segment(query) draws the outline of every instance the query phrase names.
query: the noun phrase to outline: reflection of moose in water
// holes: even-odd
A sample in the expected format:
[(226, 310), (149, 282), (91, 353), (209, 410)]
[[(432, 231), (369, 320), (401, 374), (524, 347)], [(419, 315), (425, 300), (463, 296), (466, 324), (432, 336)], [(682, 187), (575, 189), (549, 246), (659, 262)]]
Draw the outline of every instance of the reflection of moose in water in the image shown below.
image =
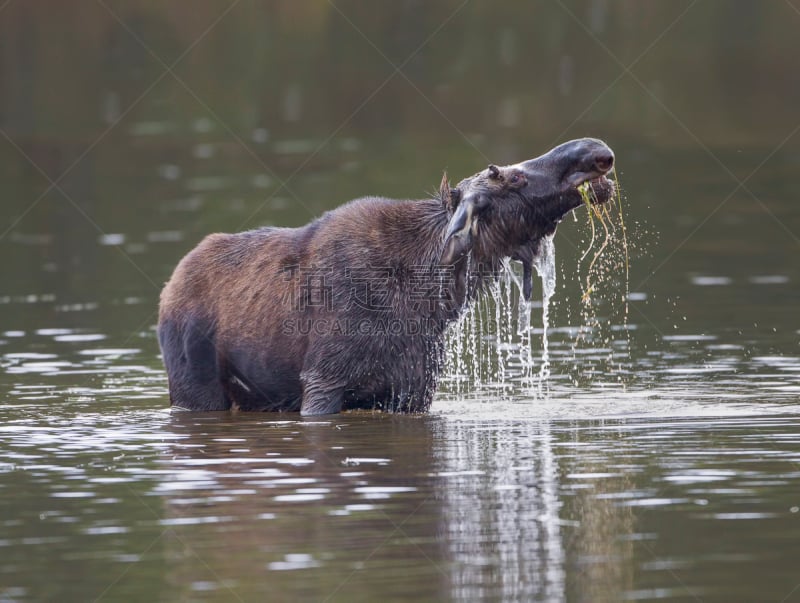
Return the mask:
[[(631, 508), (619, 506), (613, 493), (632, 489), (629, 478), (623, 474), (575, 483), (571, 474), (589, 474), (607, 469), (615, 450), (594, 450), (589, 437), (583, 436), (580, 442), (573, 441), (577, 431), (548, 422), (473, 423), (448, 421), (436, 439), (446, 442), (442, 509), (442, 526), (451, 559), (451, 599), (459, 600), (538, 601), (619, 601), (632, 585), (634, 564), (630, 562), (634, 517)], [(578, 445), (585, 454), (571, 454)]]
[(159, 464), (157, 492), (163, 501), (163, 525), (167, 528), (169, 583), (182, 592), (166, 598), (177, 600), (197, 597), (195, 588), (227, 595), (226, 585), (242, 600), (466, 600), (530, 601), (572, 599), (579, 601), (618, 601), (632, 586), (631, 534), (635, 524), (631, 506), (620, 506), (617, 494), (633, 490), (629, 475), (589, 477), (607, 471), (619, 449), (609, 445), (605, 432), (595, 435), (546, 422), (472, 422), (432, 415), (419, 417), (358, 413), (328, 421), (276, 421), (259, 414), (174, 413), (169, 422), (170, 443)]
[(193, 410), (299, 410), (306, 415), (331, 414), (347, 408), (376, 408), (404, 412), (426, 411), (431, 404), (442, 362), (445, 329), (499, 272), (505, 257), (522, 261), (525, 279), (524, 294), (530, 296), (531, 266), (543, 237), (553, 233), (563, 216), (583, 203), (577, 186), (589, 182), (596, 202), (607, 202), (615, 188), (605, 175), (613, 166), (614, 155), (604, 143), (590, 138), (564, 143), (541, 157), (505, 167), (492, 166), (450, 188), (445, 177), (437, 198), (411, 202), (369, 197), (350, 202), (302, 228), (266, 228), (232, 235), (212, 234), (182, 260), (162, 293), (158, 333), (168, 375), (172, 405)]

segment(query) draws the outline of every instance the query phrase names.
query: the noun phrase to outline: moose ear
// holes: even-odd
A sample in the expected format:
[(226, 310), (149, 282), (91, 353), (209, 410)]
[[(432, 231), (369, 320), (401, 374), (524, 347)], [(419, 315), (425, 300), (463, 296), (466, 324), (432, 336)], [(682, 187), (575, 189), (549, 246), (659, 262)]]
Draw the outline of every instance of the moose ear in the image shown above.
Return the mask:
[(439, 189), (439, 197), (445, 209), (451, 212), (454, 206), (447, 172), (445, 171), (443, 174)]
[(444, 172), (439, 189), (439, 197), (445, 210), (449, 213), (452, 214), (459, 203), (461, 199), (461, 191), (457, 188), (451, 188), (446, 171)]
[(440, 265), (452, 265), (466, 254), (472, 247), (473, 238), (478, 214), (486, 205), (486, 199), (481, 195), (471, 195), (458, 204), (449, 222), (444, 238), (444, 247), (440, 261)]

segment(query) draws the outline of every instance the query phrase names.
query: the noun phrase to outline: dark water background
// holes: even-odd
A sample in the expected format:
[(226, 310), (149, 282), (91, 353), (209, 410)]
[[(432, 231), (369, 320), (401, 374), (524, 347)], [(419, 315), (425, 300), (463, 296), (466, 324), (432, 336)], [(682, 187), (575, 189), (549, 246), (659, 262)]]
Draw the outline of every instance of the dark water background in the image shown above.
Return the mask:
[[(0, 1), (0, 488), (0, 600), (467, 601), (800, 601), (800, 214), (797, 182), (800, 153), (800, 5), (785, 1), (337, 2)], [(609, 274), (592, 310), (599, 326), (582, 336), (580, 255), (588, 240), (585, 212), (561, 225), (556, 238), (559, 283), (550, 313), (551, 376), (544, 396), (511, 368), (502, 389), (483, 370), (492, 353), (492, 307), (484, 306), (486, 336), (461, 333), (467, 344), (427, 417), (348, 414), (316, 422), (293, 415), (171, 414), (154, 329), (158, 291), (179, 259), (206, 234), (271, 224), (299, 225), (353, 197), (368, 194), (415, 198), (431, 193), (445, 168), (457, 180), (486, 166), (532, 157), (567, 139), (588, 135), (604, 138), (616, 151), (631, 245), (628, 317), (619, 301), (625, 284), (619, 269)]]

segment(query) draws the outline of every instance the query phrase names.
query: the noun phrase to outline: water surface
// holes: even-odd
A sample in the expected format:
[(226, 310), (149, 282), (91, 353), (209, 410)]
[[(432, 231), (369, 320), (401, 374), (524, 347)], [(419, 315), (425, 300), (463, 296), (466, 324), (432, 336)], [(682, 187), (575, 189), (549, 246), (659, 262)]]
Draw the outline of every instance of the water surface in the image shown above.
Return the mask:
[[(12, 601), (160, 600), (459, 601), (800, 601), (800, 293), (800, 211), (796, 202), (800, 87), (796, 32), (800, 17), (789, 3), (668, 2), (440, 3), (395, 2), (378, 10), (346, 2), (192, 3), (192, 10), (143, 2), (66, 3), (0, 4), (0, 80), (0, 254), (0, 599)], [(542, 303), (533, 303), (530, 353), (514, 331), (519, 305), (512, 287), (499, 290), (505, 305), (482, 302), (451, 341), (448, 371), (428, 416), (355, 413), (311, 421), (292, 414), (171, 413), (154, 331), (158, 292), (178, 260), (206, 234), (273, 224), (297, 226), (359, 194), (420, 198), (434, 190), (445, 168), (455, 181), (492, 163), (509, 163), (535, 155), (564, 140), (585, 135), (603, 137), (616, 151), (630, 245), (630, 277), (612, 261), (590, 309), (580, 302), (589, 234), (585, 212), (565, 220), (555, 236), (557, 283), (549, 308), (549, 379), (537, 381), (542, 358)]]

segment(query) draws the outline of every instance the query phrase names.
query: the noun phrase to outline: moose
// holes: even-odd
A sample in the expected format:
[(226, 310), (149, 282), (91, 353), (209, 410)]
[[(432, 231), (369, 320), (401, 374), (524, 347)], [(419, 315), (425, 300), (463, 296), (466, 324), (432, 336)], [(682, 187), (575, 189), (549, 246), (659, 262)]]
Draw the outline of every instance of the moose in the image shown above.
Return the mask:
[(300, 411), (301, 415), (326, 415), (356, 408), (408, 413), (426, 412), (431, 404), (443, 362), (446, 330), (500, 273), (507, 258), (523, 263), (523, 296), (530, 299), (533, 262), (543, 237), (553, 234), (564, 216), (584, 203), (578, 187), (588, 182), (593, 203), (605, 203), (613, 196), (615, 183), (606, 176), (614, 164), (614, 152), (601, 140), (586, 138), (567, 142), (534, 159), (507, 166), (491, 166), (451, 187), (445, 173), (437, 195), (422, 200), (399, 200), (367, 196), (346, 203), (300, 228), (265, 227), (235, 234), (210, 234), (181, 260), (161, 293), (157, 333), (168, 377), (171, 405), (184, 410)]

